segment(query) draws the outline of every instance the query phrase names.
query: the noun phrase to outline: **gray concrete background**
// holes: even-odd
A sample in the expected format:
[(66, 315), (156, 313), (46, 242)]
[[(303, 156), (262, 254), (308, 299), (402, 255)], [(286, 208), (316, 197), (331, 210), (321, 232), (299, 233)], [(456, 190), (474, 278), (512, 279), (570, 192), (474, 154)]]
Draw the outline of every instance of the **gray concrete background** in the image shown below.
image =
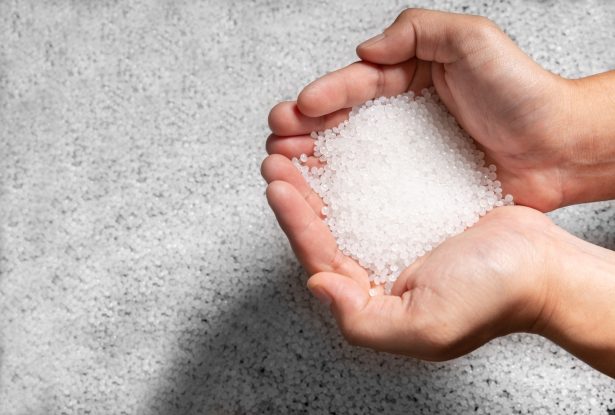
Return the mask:
[[(140, 414), (349, 413), (588, 413), (604, 415), (615, 412), (615, 383), (538, 336), (516, 335), (494, 341), (470, 355), (451, 362), (431, 364), (350, 347), (344, 343), (327, 311), (307, 294), (304, 276), (266, 204), (258, 167), (264, 155), (267, 110), (278, 100), (293, 98), (303, 85), (325, 72), (354, 61), (354, 45), (379, 32), (407, 5), (399, 1), (289, 2), (259, 1), (43, 2), (33, 1), (0, 1), (0, 414), (136, 413)], [(530, 55), (554, 72), (576, 77), (615, 68), (615, 3), (604, 1), (450, 1), (418, 1), (412, 5), (484, 14), (492, 18)], [(589, 241), (615, 248), (615, 207), (610, 202), (566, 209), (552, 214), (560, 224)]]

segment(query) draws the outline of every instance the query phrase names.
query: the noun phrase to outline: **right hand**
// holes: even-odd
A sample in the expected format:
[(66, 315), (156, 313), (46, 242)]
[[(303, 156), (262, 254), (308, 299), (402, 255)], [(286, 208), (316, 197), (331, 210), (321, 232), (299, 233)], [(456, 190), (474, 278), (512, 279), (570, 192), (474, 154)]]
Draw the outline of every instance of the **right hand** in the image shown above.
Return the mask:
[(433, 85), (444, 103), (460, 124), (479, 144), (486, 154), (488, 162), (496, 163), (504, 192), (513, 194), (517, 203), (547, 212), (565, 204), (566, 171), (571, 145), (566, 139), (569, 120), (570, 82), (543, 69), (518, 48), (495, 24), (483, 17), (408, 8), (382, 34), (359, 45), (356, 52), (363, 60), (324, 76), (305, 87), (296, 101), (279, 103), (270, 113), (270, 125), (274, 134), (269, 138), (268, 151), (293, 156), (310, 150), (311, 139), (306, 135), (312, 130), (332, 127), (345, 118), (351, 107), (378, 96), (390, 96), (411, 90), (416, 92)]
[(267, 191), (268, 201), (299, 260), (311, 275), (307, 285), (314, 295), (330, 306), (344, 336), (352, 344), (428, 360), (447, 360), (467, 353), (496, 337), (519, 331), (542, 331), (547, 324), (543, 314), (553, 275), (559, 275), (557, 242), (566, 239), (566, 233), (558, 228), (544, 215), (532, 209), (519, 206), (497, 208), (480, 219), (478, 223), (464, 232), (447, 240), (403, 271), (393, 287), (392, 295), (369, 296), (370, 284), (367, 273), (358, 263), (340, 251), (333, 236), (319, 215), (322, 203), (287, 159), (273, 155), (264, 162), (262, 172), (269, 184)]
[(366, 272), (356, 261), (340, 252), (333, 236), (320, 216), (322, 202), (287, 158), (272, 154), (263, 164), (262, 172), (269, 185), (267, 189), (268, 200), (297, 257), (312, 276), (307, 285), (320, 300), (328, 303), (346, 338), (353, 344), (429, 360), (444, 360), (465, 354), (493, 338), (517, 331), (538, 333), (552, 340), (597, 369), (615, 378), (615, 309), (612, 305), (615, 292), (615, 253), (580, 240), (557, 227), (544, 215), (534, 210), (519, 206), (497, 208), (480, 219), (478, 223), (457, 236), (450, 238), (418, 260), (403, 272), (393, 287), (392, 295), (369, 296), (370, 283)]

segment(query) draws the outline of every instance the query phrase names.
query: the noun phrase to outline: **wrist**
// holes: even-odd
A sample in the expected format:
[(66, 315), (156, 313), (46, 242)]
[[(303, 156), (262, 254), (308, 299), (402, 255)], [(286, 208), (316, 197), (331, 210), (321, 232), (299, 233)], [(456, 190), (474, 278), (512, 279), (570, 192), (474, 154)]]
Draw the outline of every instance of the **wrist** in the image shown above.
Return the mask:
[(548, 337), (562, 326), (565, 317), (562, 313), (562, 303), (568, 290), (569, 280), (573, 275), (577, 275), (574, 271), (584, 260), (576, 247), (575, 237), (553, 224), (553, 229), (548, 230), (547, 245), (543, 259), (543, 271), (540, 275), (539, 286), (529, 290), (528, 298), (533, 305), (534, 312), (531, 323), (527, 328), (527, 332)]
[(536, 214), (527, 216), (525, 221), (521, 222), (514, 232), (521, 235), (526, 242), (524, 250), (517, 250), (516, 254), (523, 258), (519, 267), (515, 267), (515, 278), (506, 279), (502, 289), (512, 301), (504, 312), (504, 324), (497, 335), (503, 335), (515, 332), (526, 332), (544, 335), (552, 323), (551, 318), (555, 306), (558, 302), (554, 295), (559, 285), (559, 280), (562, 276), (562, 271), (561, 256), (564, 248), (570, 244), (569, 238), (577, 239), (557, 226), (543, 214), (523, 207), (513, 207), (512, 209), (525, 209)]
[(561, 167), (562, 199), (562, 206), (581, 203), (611, 199), (615, 198), (615, 116), (615, 71), (579, 79), (571, 80), (562, 80), (566, 98), (562, 104), (565, 108), (562, 123), (561, 143), (564, 162)]
[(554, 312), (559, 306), (561, 279), (566, 277), (564, 270), (569, 270), (569, 266), (564, 266), (561, 261), (562, 252), (573, 250), (569, 248), (570, 243), (568, 239), (574, 237), (556, 225), (545, 217), (548, 224), (538, 229), (528, 238), (532, 243), (531, 249), (534, 254), (533, 259), (528, 265), (526, 269), (528, 273), (523, 280), (520, 302), (516, 314), (521, 317), (518, 331), (542, 335), (546, 337), (558, 316), (554, 316)]
[(583, 241), (560, 229), (560, 234), (552, 247), (552, 255), (549, 261), (549, 271), (546, 275), (544, 291), (536, 294), (539, 311), (534, 322), (528, 331), (546, 337), (596, 368), (614, 377), (615, 375), (615, 309), (612, 305), (615, 294), (615, 253)]

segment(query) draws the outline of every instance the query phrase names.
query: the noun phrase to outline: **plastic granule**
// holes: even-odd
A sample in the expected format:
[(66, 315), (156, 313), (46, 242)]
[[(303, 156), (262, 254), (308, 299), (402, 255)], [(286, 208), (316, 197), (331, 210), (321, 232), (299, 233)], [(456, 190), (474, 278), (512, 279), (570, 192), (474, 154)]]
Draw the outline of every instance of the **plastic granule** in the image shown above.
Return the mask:
[(446, 109), (433, 89), (422, 90), (422, 96), (415, 96), (412, 92), (389, 98), (383, 97), (368, 101), (361, 106), (353, 108), (348, 119), (335, 128), (310, 134), (315, 139), (314, 154), (322, 165), (309, 168), (305, 164), (309, 158), (304, 154), (293, 161), (313, 190), (322, 198), (326, 205), (321, 212), (341, 251), (354, 259), (368, 271), (373, 286), (384, 285), (384, 292), (389, 294), (394, 282), (404, 269), (448, 238), (460, 233), (477, 222), (479, 218), (495, 207), (513, 204), (512, 195), (502, 196), (501, 183), (496, 180), (496, 165), (485, 166), (484, 155)]

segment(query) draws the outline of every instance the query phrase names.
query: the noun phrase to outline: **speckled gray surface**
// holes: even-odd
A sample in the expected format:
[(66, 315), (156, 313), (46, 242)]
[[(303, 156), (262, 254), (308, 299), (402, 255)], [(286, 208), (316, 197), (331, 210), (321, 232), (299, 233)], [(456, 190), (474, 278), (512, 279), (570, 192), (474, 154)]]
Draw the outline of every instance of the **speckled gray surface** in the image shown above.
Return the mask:
[[(322, 73), (353, 61), (355, 44), (385, 27), (405, 5), (397, 1), (293, 2), (252, 1), (158, 2), (45, 2), (33, 1), (0, 1), (0, 414), (136, 413), (140, 414), (349, 413), (581, 413), (604, 414), (615, 409), (615, 383), (538, 336), (514, 335), (493, 342), (466, 357), (448, 363), (430, 364), (353, 348), (344, 343), (328, 314), (304, 289), (305, 278), (266, 204), (258, 168), (264, 153), (267, 111), (277, 100), (293, 98), (301, 86)], [(479, 13), (491, 17), (541, 64), (566, 76), (578, 76), (615, 68), (615, 2), (489, 1), (476, 3), (460, 1), (418, 1), (414, 5)], [(566, 209), (553, 215), (561, 225), (595, 243), (615, 248), (615, 204), (605, 203)]]

